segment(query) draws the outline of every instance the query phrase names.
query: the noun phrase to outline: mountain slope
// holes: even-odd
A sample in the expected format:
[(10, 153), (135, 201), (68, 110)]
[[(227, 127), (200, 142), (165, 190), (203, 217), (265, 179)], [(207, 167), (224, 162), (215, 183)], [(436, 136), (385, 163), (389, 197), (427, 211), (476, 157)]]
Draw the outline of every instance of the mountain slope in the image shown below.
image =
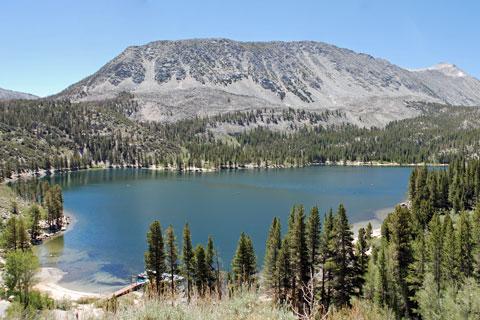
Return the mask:
[(311, 111), (321, 111), (327, 109), (342, 109), (350, 122), (365, 126), (378, 125), (382, 126), (391, 121), (415, 116), (420, 112), (409, 105), (408, 101), (427, 101), (458, 105), (480, 105), (480, 81), (468, 75), (451, 64), (441, 64), (435, 67), (421, 70), (406, 70), (381, 59), (324, 43), (310, 42), (239, 42), (223, 39), (195, 39), (191, 40), (153, 42), (143, 46), (130, 47), (94, 74), (58, 94), (55, 98), (69, 98), (75, 101), (92, 101), (112, 98), (124, 91), (134, 94), (140, 109), (130, 116), (137, 120), (169, 121), (234, 111), (242, 111), (263, 108), (299, 108)]
[(38, 97), (34, 95), (26, 93), (9, 90), (0, 88), (0, 100), (19, 99), (37, 99)]

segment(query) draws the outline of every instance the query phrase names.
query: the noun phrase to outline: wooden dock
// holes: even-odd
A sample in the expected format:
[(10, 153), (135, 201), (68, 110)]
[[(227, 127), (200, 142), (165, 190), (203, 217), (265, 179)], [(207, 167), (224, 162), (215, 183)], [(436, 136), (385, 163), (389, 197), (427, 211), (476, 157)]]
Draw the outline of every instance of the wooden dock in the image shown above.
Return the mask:
[(129, 293), (137, 290), (144, 286), (146, 282), (137, 282), (118, 290), (110, 295), (105, 299), (109, 300), (112, 299), (114, 297), (118, 298), (119, 297)]

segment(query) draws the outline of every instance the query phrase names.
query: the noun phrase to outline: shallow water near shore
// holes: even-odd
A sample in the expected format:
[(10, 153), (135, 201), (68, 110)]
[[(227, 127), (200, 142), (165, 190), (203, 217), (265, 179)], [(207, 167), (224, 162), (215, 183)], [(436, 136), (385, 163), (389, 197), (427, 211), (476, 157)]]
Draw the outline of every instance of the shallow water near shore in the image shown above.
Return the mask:
[(340, 203), (344, 203), (351, 223), (355, 229), (371, 221), (374, 228), (379, 226), (383, 218), (395, 205), (406, 200), (408, 180), (412, 167), (363, 167), (316, 166), (301, 168), (225, 171), (201, 173), (165, 172), (161, 171), (126, 169), (122, 170), (102, 170), (66, 173), (45, 178), (61, 185), (64, 191), (64, 208), (75, 216), (75, 226), (70, 231), (34, 249), (43, 266), (59, 268), (66, 273), (58, 284), (69, 289), (97, 293), (108, 293), (129, 283), (130, 277), (144, 271), (143, 255), (147, 246), (145, 240), (149, 225), (156, 219), (160, 222), (164, 231), (172, 223), (180, 246), (184, 221), (189, 220), (194, 246), (200, 242), (206, 245), (208, 234), (212, 234), (215, 245), (218, 249), (223, 269), (229, 269), (240, 233), (244, 231), (252, 237), (260, 266), (263, 258), (266, 238), (273, 216), (280, 216), (284, 232), (288, 215), (293, 203), (302, 203), (308, 212), (313, 205), (318, 205), (322, 215), (332, 207), (335, 213)]

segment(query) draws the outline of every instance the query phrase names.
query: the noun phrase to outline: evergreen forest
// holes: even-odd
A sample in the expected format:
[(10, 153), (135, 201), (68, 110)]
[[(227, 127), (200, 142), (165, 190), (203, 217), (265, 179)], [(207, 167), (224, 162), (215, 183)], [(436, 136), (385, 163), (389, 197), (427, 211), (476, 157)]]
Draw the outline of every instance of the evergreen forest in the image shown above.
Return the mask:
[(238, 112), (209, 117), (184, 120), (174, 123), (160, 123), (135, 121), (127, 117), (138, 108), (131, 95), (123, 94), (114, 99), (93, 103), (75, 103), (45, 99), (35, 100), (13, 100), (0, 102), (0, 179), (8, 179), (16, 174), (35, 173), (43, 170), (52, 171), (80, 170), (95, 167), (111, 167), (166, 168), (176, 170), (264, 167), (300, 166), (326, 163), (345, 164), (355, 162), (366, 164), (447, 164), (457, 157), (474, 157), (479, 147), (480, 123), (480, 109), (473, 107), (459, 107), (420, 103), (411, 105), (421, 113), (418, 117), (392, 122), (384, 128), (362, 128), (348, 123), (345, 114), (339, 111), (327, 111), (316, 113), (293, 109), (283, 110), (266, 109), (247, 112)]

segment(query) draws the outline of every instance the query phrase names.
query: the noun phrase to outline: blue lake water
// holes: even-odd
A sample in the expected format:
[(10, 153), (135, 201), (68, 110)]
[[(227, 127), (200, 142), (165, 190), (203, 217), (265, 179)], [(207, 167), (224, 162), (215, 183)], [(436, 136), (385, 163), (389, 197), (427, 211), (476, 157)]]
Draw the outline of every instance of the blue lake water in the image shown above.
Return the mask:
[(211, 233), (224, 269), (229, 269), (240, 233), (244, 231), (252, 237), (260, 266), (263, 258), (265, 243), (269, 227), (274, 216), (280, 216), (284, 230), (292, 203), (303, 204), (308, 212), (313, 205), (318, 205), (322, 215), (332, 207), (335, 212), (341, 202), (345, 205), (350, 221), (355, 227), (365, 226), (369, 220), (377, 228), (384, 216), (397, 204), (406, 200), (408, 180), (412, 168), (404, 167), (362, 167), (316, 166), (305, 168), (244, 170), (201, 173), (185, 173), (142, 170), (101, 170), (61, 174), (48, 178), (51, 182), (60, 184), (64, 191), (64, 205), (66, 212), (74, 217), (74, 223), (64, 235), (34, 248), (43, 265), (62, 269), (66, 274), (60, 283), (64, 287), (82, 291), (103, 293), (110, 292), (128, 283), (130, 275), (134, 275), (144, 270), (143, 255), (146, 249), (146, 233), (150, 224), (156, 219), (160, 222), (163, 231), (172, 223), (180, 245), (185, 220), (189, 220), (194, 246), (200, 242), (205, 245)]

